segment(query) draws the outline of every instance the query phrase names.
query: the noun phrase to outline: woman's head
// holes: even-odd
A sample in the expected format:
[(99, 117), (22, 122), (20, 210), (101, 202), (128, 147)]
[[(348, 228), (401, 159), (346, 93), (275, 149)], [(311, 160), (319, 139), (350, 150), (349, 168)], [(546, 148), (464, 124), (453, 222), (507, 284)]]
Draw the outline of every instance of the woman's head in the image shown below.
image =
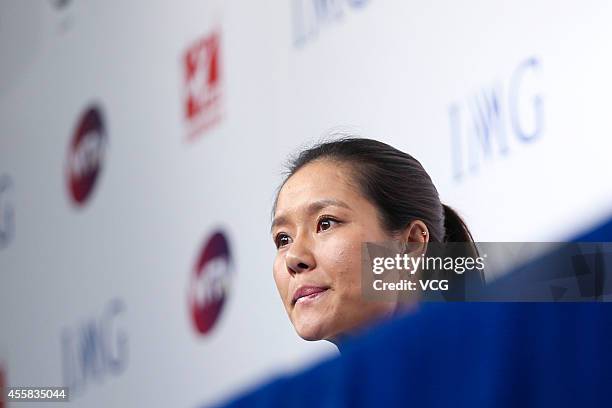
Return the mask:
[(361, 290), (361, 245), (365, 242), (385, 242), (396, 240), (403, 242), (419, 242), (472, 241), (469, 231), (454, 211), (441, 203), (436, 188), (419, 162), (411, 156), (384, 143), (369, 139), (345, 138), (335, 141), (323, 143), (301, 152), (289, 165), (287, 177), (280, 187), (273, 209), (272, 237), (277, 247), (277, 253), (273, 268), (276, 284), (289, 317), (299, 335), (308, 340), (327, 339), (333, 341), (344, 334), (379, 318), (394, 314), (398, 302), (369, 301), (363, 298)]

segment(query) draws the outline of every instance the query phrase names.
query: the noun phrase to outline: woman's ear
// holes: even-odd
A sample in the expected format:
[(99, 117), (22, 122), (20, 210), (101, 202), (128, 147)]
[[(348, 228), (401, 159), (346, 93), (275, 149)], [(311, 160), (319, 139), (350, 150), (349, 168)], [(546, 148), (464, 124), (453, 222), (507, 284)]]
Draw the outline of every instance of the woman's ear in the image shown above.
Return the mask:
[(429, 240), (429, 233), (426, 224), (420, 220), (414, 220), (403, 231), (400, 238), (405, 246), (405, 253), (412, 254), (416, 253), (418, 255), (426, 253)]

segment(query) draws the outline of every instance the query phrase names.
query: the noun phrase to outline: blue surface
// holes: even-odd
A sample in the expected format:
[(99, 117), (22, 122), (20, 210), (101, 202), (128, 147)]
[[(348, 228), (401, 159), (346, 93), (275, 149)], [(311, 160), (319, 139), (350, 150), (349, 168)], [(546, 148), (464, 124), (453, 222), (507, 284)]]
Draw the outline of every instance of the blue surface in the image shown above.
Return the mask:
[[(226, 407), (449, 407), (612, 407), (612, 303), (587, 302), (583, 303), (424, 303), (417, 313), (375, 326), (362, 335), (342, 344), (342, 355), (324, 362), (300, 373), (279, 378), (253, 391), (228, 402)], [(612, 220), (591, 232), (577, 237), (577, 241), (612, 241)]]

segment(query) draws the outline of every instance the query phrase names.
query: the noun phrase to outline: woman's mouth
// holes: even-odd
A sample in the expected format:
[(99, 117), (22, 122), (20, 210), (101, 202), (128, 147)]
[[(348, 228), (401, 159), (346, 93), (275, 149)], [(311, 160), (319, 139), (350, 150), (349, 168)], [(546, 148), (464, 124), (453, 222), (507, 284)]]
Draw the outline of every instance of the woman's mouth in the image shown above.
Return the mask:
[(302, 304), (307, 304), (312, 302), (316, 299), (323, 295), (323, 294), (330, 288), (326, 287), (302, 286), (295, 291), (292, 301), (293, 305)]

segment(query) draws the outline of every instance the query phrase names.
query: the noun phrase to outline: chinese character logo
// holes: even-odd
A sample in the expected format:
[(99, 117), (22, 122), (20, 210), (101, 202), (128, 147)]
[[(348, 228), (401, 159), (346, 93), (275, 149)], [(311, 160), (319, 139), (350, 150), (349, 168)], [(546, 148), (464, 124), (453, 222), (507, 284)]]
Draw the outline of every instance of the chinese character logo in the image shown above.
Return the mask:
[(221, 117), (221, 100), (220, 59), (220, 35), (217, 30), (192, 44), (187, 50), (184, 56), (185, 78), (185, 117), (188, 127), (188, 138), (193, 139), (220, 121)]

